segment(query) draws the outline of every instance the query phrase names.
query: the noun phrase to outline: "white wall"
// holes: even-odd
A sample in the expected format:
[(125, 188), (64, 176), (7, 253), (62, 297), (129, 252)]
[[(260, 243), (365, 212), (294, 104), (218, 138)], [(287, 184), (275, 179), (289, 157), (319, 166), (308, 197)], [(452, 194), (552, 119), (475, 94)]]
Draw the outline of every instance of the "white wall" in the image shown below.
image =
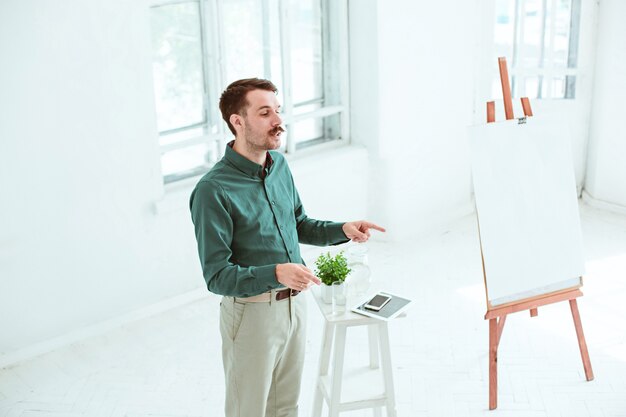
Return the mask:
[(2, 2), (0, 17), (3, 63), (0, 84), (0, 118), (3, 199), (1, 236), (3, 259), (0, 269), (2, 280), (0, 326), (3, 336), (0, 343), (0, 353), (10, 352), (199, 286), (197, 266), (187, 252), (193, 250), (190, 223), (181, 218), (160, 219), (151, 214), (152, 204), (160, 194), (160, 183), (151, 74), (148, 12), (142, 2), (78, 0), (63, 3), (16, 1)]
[(328, 219), (338, 221), (348, 221), (361, 219), (368, 216), (367, 207), (368, 193), (367, 174), (369, 165), (367, 150), (362, 146), (340, 147), (330, 152), (307, 155), (295, 158), (288, 156), (288, 160), (302, 201), (308, 216), (320, 219)]
[(623, 23), (626, 12), (626, 3), (622, 0), (602, 0), (599, 4), (597, 31), (597, 52), (595, 70), (594, 88), (585, 190), (591, 198), (611, 204), (626, 207), (626, 130), (624, 126), (624, 97), (626, 97), (626, 27)]
[[(203, 286), (187, 202), (190, 186), (168, 191), (163, 201), (152, 87), (148, 7), (146, 2), (73, 0), (61, 3), (14, 0), (0, 2), (0, 158), (0, 326), (0, 362), (38, 344), (44, 351), (47, 341), (72, 333)], [(367, 154), (362, 150), (342, 150), (314, 166), (304, 157), (291, 165), (309, 215), (319, 217), (334, 214), (339, 220), (365, 216)], [(324, 198), (326, 188), (331, 197)]]
[(476, 46), (475, 18), (478, 3), (474, 1), (456, 2), (453, 8), (446, 2), (431, 2), (408, 0), (393, 0), (382, 2), (358, 0), (350, 2), (352, 102), (353, 115), (352, 122), (354, 140), (367, 145), (370, 152), (370, 209), (388, 229), (388, 237), (392, 239), (414, 236), (437, 229), (448, 221), (472, 210), (470, 170), (466, 128), (473, 121), (473, 65)]

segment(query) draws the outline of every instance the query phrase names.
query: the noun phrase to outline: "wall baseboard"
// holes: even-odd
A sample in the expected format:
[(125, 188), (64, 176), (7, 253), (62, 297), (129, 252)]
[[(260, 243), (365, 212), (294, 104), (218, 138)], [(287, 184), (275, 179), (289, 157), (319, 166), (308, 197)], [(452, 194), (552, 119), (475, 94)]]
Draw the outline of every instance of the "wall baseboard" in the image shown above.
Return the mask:
[(120, 316), (91, 325), (85, 327), (54, 338), (25, 347), (12, 352), (0, 354), (0, 369), (15, 365), (19, 363), (70, 345), (77, 342), (114, 330), (130, 323), (138, 321), (189, 303), (209, 297), (206, 287), (202, 287), (180, 295), (166, 299)]
[(608, 211), (619, 214), (626, 215), (626, 206), (621, 205), (605, 201), (593, 197), (590, 193), (583, 189), (582, 192), (582, 201), (591, 207), (599, 209)]

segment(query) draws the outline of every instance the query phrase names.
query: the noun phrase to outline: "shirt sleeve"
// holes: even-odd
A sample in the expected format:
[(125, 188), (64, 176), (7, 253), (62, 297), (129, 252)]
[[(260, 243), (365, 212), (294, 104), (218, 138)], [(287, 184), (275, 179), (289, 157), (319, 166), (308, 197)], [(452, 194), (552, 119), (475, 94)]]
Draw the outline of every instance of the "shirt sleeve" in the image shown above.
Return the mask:
[(341, 244), (349, 241), (342, 229), (344, 223), (338, 222), (316, 220), (308, 217), (306, 214), (298, 192), (294, 184), (293, 188), (294, 196), (294, 212), (298, 236), (298, 241), (301, 243), (320, 246), (324, 246)]
[(210, 181), (201, 181), (191, 194), (190, 203), (191, 216), (194, 225), (202, 271), (208, 290), (216, 294), (237, 297), (246, 297), (259, 294), (280, 286), (275, 276), (276, 264), (257, 266), (244, 267), (231, 263), (232, 253), (231, 247), (233, 232), (233, 220), (229, 210), (229, 201), (223, 189), (217, 183)]

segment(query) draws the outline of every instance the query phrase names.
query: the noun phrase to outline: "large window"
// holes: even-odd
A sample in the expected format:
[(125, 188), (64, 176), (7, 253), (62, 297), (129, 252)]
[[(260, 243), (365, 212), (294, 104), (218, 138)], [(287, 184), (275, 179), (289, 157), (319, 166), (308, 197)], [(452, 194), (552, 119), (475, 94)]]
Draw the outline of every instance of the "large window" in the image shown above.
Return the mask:
[[(581, 0), (496, 0), (495, 44), (497, 56), (506, 56), (509, 63), (512, 93), (514, 97), (545, 98), (558, 98), (573, 99), (576, 95), (576, 80), (578, 65), (578, 44), (579, 40)], [(499, 78), (494, 77), (492, 87), (495, 97), (501, 88)]]
[(257, 77), (271, 79), (279, 89), (283, 118), (287, 129), (282, 150), (290, 154), (325, 142), (347, 140), (347, 31), (346, 0), (166, 0), (154, 2), (151, 9), (152, 44), (154, 84), (163, 176), (167, 183), (206, 172), (223, 153), (223, 148), (232, 135), (221, 118), (218, 107), (219, 95), (230, 82), (242, 78)]

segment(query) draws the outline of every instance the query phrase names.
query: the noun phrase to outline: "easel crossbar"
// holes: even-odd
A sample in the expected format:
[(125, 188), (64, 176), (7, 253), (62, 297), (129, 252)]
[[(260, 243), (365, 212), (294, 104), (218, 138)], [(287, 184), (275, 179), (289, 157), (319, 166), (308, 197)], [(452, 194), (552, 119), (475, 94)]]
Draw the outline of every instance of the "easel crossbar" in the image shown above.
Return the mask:
[(546, 305), (578, 298), (584, 294), (578, 289), (563, 292), (555, 293), (534, 298), (523, 300), (514, 304), (489, 309), (485, 315), (485, 320), (487, 320), (507, 315), (513, 313), (537, 308)]

